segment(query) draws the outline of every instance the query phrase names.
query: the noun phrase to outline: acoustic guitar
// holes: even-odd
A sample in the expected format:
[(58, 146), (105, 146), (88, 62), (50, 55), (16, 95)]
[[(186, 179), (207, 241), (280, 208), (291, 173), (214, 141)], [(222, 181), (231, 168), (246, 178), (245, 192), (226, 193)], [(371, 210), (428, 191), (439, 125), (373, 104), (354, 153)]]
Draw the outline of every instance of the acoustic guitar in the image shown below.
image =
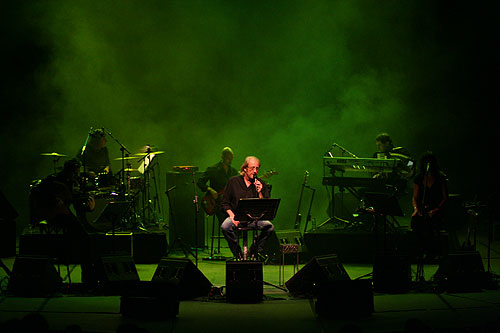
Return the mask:
[[(214, 199), (211, 193), (207, 192), (205, 195), (201, 200), (203, 210), (204, 210), (207, 215), (211, 216), (216, 213), (216, 209), (220, 204), (224, 190), (225, 189), (223, 189), (218, 192), (217, 193), (217, 199)], [(272, 176), (277, 174), (279, 173), (275, 170), (271, 170), (266, 172), (262, 175), (257, 178), (264, 180), (268, 179)]]

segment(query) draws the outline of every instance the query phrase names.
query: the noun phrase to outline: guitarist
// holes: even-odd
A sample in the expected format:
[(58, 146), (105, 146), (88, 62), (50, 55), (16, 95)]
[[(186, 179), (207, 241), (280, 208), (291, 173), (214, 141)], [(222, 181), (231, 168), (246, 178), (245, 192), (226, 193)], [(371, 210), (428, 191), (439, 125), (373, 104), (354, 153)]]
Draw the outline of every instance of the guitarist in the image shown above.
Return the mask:
[(90, 240), (88, 231), (85, 227), (84, 215), (86, 211), (92, 211), (95, 207), (95, 202), (93, 198), (88, 196), (82, 196), (77, 189), (78, 185), (78, 178), (81, 166), (79, 160), (75, 158), (65, 162), (63, 168), (60, 172), (50, 175), (44, 179), (35, 187), (30, 191), (30, 217), (32, 225), (46, 224), (48, 228), (62, 231), (64, 248), (59, 250), (58, 255), (64, 255), (69, 261), (73, 254), (80, 258), (82, 274), (82, 282), (90, 286), (94, 286), (96, 282), (93, 267), (91, 263), (91, 255)]
[(221, 160), (217, 163), (207, 168), (203, 175), (197, 180), (197, 185), (202, 191), (206, 193), (202, 200), (202, 207), (208, 215), (216, 215), (220, 224), (224, 221), (225, 215), (220, 208), (220, 202), (222, 198), (222, 194), (227, 183), (230, 178), (238, 174), (237, 170), (231, 166), (234, 155), (232, 149), (229, 147), (224, 147), (221, 156)]
[(436, 156), (428, 150), (421, 158), (419, 162), (419, 171), (414, 180), (414, 189), (412, 201), (414, 210), (412, 214), (411, 225), (412, 229), (416, 234), (421, 246), (421, 254), (431, 259), (438, 254), (437, 242), (438, 231), (444, 228), (443, 219), (443, 210), (448, 198), (448, 188), (446, 175), (440, 171)]

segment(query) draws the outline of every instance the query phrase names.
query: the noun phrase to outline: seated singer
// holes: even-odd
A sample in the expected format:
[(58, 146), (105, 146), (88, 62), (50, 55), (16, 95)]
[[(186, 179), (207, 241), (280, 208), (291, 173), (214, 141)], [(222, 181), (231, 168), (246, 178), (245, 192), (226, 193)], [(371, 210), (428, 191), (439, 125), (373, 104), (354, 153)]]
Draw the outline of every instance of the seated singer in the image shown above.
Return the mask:
[[(237, 229), (241, 221), (236, 221), (234, 212), (238, 204), (239, 199), (244, 198), (269, 198), (269, 189), (263, 180), (258, 179), (257, 176), (260, 166), (260, 161), (257, 157), (251, 156), (247, 156), (240, 169), (240, 175), (230, 178), (226, 186), (221, 203), (222, 211), (226, 213), (227, 217), (224, 221), (221, 227), (230, 249), (236, 259), (242, 259), (242, 254), (236, 233)], [(263, 251), (265, 243), (275, 228), (270, 221), (257, 221), (257, 229), (261, 230), (256, 242), (256, 248), (252, 245), (250, 249), (250, 257), (255, 258), (259, 252)], [(254, 226), (255, 222), (251, 222), (247, 226)]]

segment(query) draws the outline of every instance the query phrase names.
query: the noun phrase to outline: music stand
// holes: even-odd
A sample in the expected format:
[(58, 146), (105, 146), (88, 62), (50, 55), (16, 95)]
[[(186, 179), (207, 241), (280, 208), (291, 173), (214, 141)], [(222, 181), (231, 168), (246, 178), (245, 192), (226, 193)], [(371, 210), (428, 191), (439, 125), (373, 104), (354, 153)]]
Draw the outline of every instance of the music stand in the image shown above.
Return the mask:
[(243, 239), (243, 259), (247, 261), (247, 252), (248, 248), (246, 232), (249, 230), (248, 225), (252, 222), (254, 222), (256, 228), (258, 220), (273, 220), (276, 214), (280, 199), (275, 199), (245, 198), (241, 198), (238, 202), (235, 212), (234, 220), (241, 222), (238, 228), (245, 232), (245, 235)]
[[(254, 221), (256, 227), (259, 220), (265, 220), (270, 221), (275, 218), (280, 201), (280, 199), (274, 199), (268, 198), (264, 199), (256, 198), (241, 198), (238, 202), (235, 212), (235, 220), (240, 222), (240, 226), (243, 221), (242, 228)], [(245, 235), (244, 242), (244, 259), (246, 260), (247, 237)], [(277, 288), (286, 291), (286, 289), (280, 287), (265, 281), (263, 283)], [(244, 229), (245, 233), (248, 229)]]
[(270, 221), (274, 219), (281, 199), (274, 199), (266, 198), (268, 199), (252, 198), (241, 198), (238, 202), (235, 212), (234, 220), (247, 223), (252, 222), (256, 222), (260, 220), (266, 220)]
[[(100, 214), (96, 220), (95, 224), (99, 225), (99, 224), (107, 226), (111, 223), (112, 248), (112, 252), (115, 253), (115, 236), (116, 222), (121, 222), (130, 209), (131, 201), (110, 201), (106, 206)], [(120, 226), (123, 227), (123, 225)]]
[[(393, 194), (389, 193), (371, 192), (365, 192), (366, 201), (367, 205), (373, 207), (373, 211), (376, 216), (381, 216), (383, 219), (383, 247), (384, 253), (386, 250), (386, 234), (387, 216), (405, 216), (399, 204), (397, 197)], [(375, 240), (378, 245), (378, 238), (377, 240), (378, 231), (378, 227), (376, 222), (375, 230), (376, 240)], [(377, 221), (377, 217), (375, 217), (375, 221)]]

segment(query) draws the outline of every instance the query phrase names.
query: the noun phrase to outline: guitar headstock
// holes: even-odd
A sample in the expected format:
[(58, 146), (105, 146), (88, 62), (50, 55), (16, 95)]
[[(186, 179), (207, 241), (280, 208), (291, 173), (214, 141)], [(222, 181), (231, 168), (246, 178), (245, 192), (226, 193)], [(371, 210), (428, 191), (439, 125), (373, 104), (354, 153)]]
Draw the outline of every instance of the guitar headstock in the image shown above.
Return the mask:
[(262, 175), (258, 177), (261, 179), (269, 179), (271, 176), (276, 175), (279, 173), (275, 170), (273, 169), (268, 171), (267, 171)]

